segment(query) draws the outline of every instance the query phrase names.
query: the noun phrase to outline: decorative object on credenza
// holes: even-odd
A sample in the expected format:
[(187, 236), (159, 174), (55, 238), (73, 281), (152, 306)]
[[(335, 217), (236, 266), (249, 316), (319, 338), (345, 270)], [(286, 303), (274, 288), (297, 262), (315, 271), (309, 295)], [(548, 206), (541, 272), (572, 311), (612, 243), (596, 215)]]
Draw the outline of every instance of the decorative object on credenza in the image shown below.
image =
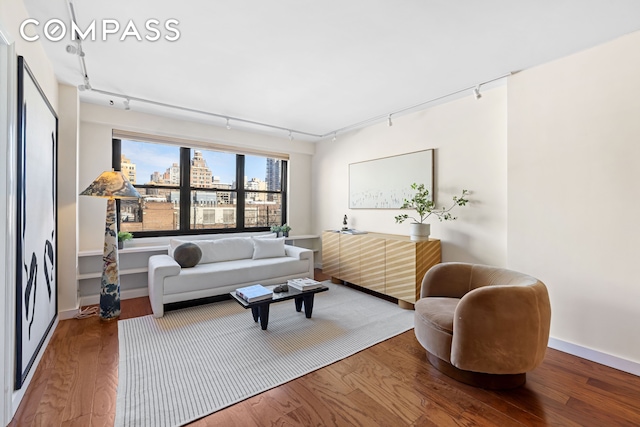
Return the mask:
[(283, 237), (289, 237), (289, 232), (291, 231), (291, 227), (287, 224), (283, 224), (280, 228), (281, 231), (283, 235)]
[(414, 221), (411, 225), (410, 233), (411, 239), (415, 241), (428, 240), (430, 232), (430, 224), (425, 222), (429, 216), (434, 215), (441, 221), (458, 219), (449, 212), (456, 206), (464, 206), (469, 202), (465, 197), (469, 194), (468, 190), (463, 190), (460, 196), (453, 196), (453, 203), (448, 209), (444, 207), (438, 209), (430, 196), (429, 190), (422, 184), (413, 183), (410, 188), (416, 192), (411, 199), (404, 199), (404, 202), (400, 209), (411, 209), (415, 210), (418, 216), (417, 218), (406, 214), (397, 215), (395, 219), (397, 223), (402, 223), (409, 218)]
[(124, 242), (133, 239), (133, 234), (129, 232), (122, 231), (118, 231), (118, 249), (123, 249), (124, 247)]
[(19, 56), (17, 74), (17, 167), (15, 172), (17, 189), (16, 206), (16, 237), (15, 318), (15, 390), (21, 388), (56, 319), (58, 311), (57, 261), (57, 156), (58, 118), (23, 57)]
[(103, 255), (103, 269), (101, 283), (100, 306), (100, 317), (104, 320), (116, 319), (120, 313), (120, 290), (118, 264), (118, 257), (116, 209), (116, 199), (137, 199), (141, 196), (121, 171), (105, 171), (97, 178), (80, 195), (108, 198), (106, 215), (104, 248)]
[(344, 231), (349, 229), (348, 226), (348, 218), (346, 214), (345, 213), (343, 220), (343, 225), (342, 230)]

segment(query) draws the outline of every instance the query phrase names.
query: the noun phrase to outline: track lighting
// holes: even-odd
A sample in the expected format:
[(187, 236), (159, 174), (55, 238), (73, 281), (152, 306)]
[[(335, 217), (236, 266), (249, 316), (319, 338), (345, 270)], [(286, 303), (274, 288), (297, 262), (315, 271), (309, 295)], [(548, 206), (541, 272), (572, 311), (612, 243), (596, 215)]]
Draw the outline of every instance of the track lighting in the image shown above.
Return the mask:
[(226, 118), (226, 129), (228, 130), (232, 129), (231, 128), (229, 121), (229, 118)]
[(66, 46), (66, 52), (71, 54), (75, 54), (81, 57), (84, 57), (85, 55), (80, 46), (78, 45), (77, 47), (72, 45), (73, 44), (70, 44)]
[(130, 110), (130, 102), (129, 98), (127, 98), (123, 101), (125, 109), (126, 111)]
[(389, 127), (393, 126), (392, 117), (391, 119), (391, 114), (389, 114), (388, 119), (388, 125)]
[(477, 85), (473, 90), (474, 96), (476, 99), (480, 99), (482, 96), (482, 94), (480, 92), (480, 85)]
[(337, 139), (337, 134), (338, 133), (334, 132), (332, 140), (333, 141), (335, 142)]
[(290, 129), (289, 132), (288, 137), (291, 142), (293, 139), (292, 131)]
[(84, 81), (85, 82), (83, 85), (79, 85), (78, 88), (79, 91), (90, 90), (92, 89), (91, 85), (90, 85), (88, 77), (85, 76)]

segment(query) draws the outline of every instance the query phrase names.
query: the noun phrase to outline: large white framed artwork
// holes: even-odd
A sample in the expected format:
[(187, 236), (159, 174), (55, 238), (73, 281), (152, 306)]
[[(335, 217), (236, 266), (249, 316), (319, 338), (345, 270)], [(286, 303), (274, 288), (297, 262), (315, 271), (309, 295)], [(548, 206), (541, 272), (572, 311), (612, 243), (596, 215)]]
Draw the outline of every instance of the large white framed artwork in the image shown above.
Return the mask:
[(434, 149), (421, 151), (355, 163), (349, 164), (349, 208), (354, 209), (399, 209), (405, 198), (411, 198), (416, 192), (410, 188), (412, 183), (424, 184), (433, 198), (433, 165)]
[(57, 301), (57, 134), (58, 120), (56, 114), (21, 55), (18, 59), (18, 97), (17, 196), (17, 228), (16, 305), (16, 364), (15, 389), (21, 388), (47, 335), (54, 323), (58, 313)]

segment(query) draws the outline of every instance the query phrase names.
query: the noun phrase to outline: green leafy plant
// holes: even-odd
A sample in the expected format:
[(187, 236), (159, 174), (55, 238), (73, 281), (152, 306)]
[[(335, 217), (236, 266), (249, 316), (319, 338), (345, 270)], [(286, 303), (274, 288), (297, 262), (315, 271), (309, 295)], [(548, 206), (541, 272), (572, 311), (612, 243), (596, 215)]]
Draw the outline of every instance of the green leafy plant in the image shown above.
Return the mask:
[(281, 231), (285, 233), (289, 233), (287, 232), (291, 231), (291, 227), (287, 224), (283, 224), (280, 228)]
[(273, 225), (270, 227), (270, 231), (274, 233), (278, 233), (282, 231), (282, 230), (281, 226), (277, 225)]
[(452, 205), (447, 210), (444, 206), (440, 209), (436, 208), (435, 204), (429, 197), (429, 191), (424, 184), (420, 184), (412, 183), (411, 188), (416, 191), (415, 195), (410, 199), (404, 199), (404, 202), (400, 209), (413, 209), (418, 213), (418, 218), (405, 214), (397, 215), (395, 219), (397, 223), (402, 223), (409, 218), (418, 223), (424, 223), (429, 216), (434, 215), (441, 221), (446, 220), (453, 220), (458, 219), (449, 212), (456, 206), (465, 206), (469, 200), (465, 197), (470, 193), (466, 190), (462, 190), (461, 196), (454, 196)]
[(122, 242), (133, 239), (133, 234), (129, 232), (120, 231), (119, 233), (118, 231), (118, 241), (121, 242)]

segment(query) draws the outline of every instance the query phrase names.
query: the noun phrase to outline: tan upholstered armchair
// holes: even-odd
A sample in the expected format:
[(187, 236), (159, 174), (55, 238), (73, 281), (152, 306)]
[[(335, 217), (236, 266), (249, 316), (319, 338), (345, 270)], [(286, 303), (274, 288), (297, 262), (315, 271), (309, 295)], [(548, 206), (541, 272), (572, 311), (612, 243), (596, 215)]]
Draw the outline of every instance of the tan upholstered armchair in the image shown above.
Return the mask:
[(526, 380), (526, 372), (532, 370), (543, 361), (548, 341), (551, 311), (546, 286), (536, 278), (510, 270), (482, 265), (462, 263), (443, 263), (435, 266), (427, 272), (422, 282), (421, 297), (415, 304), (415, 334), (421, 345), (426, 348), (429, 361), (438, 369), (461, 382), (486, 388), (510, 388), (522, 385)]

